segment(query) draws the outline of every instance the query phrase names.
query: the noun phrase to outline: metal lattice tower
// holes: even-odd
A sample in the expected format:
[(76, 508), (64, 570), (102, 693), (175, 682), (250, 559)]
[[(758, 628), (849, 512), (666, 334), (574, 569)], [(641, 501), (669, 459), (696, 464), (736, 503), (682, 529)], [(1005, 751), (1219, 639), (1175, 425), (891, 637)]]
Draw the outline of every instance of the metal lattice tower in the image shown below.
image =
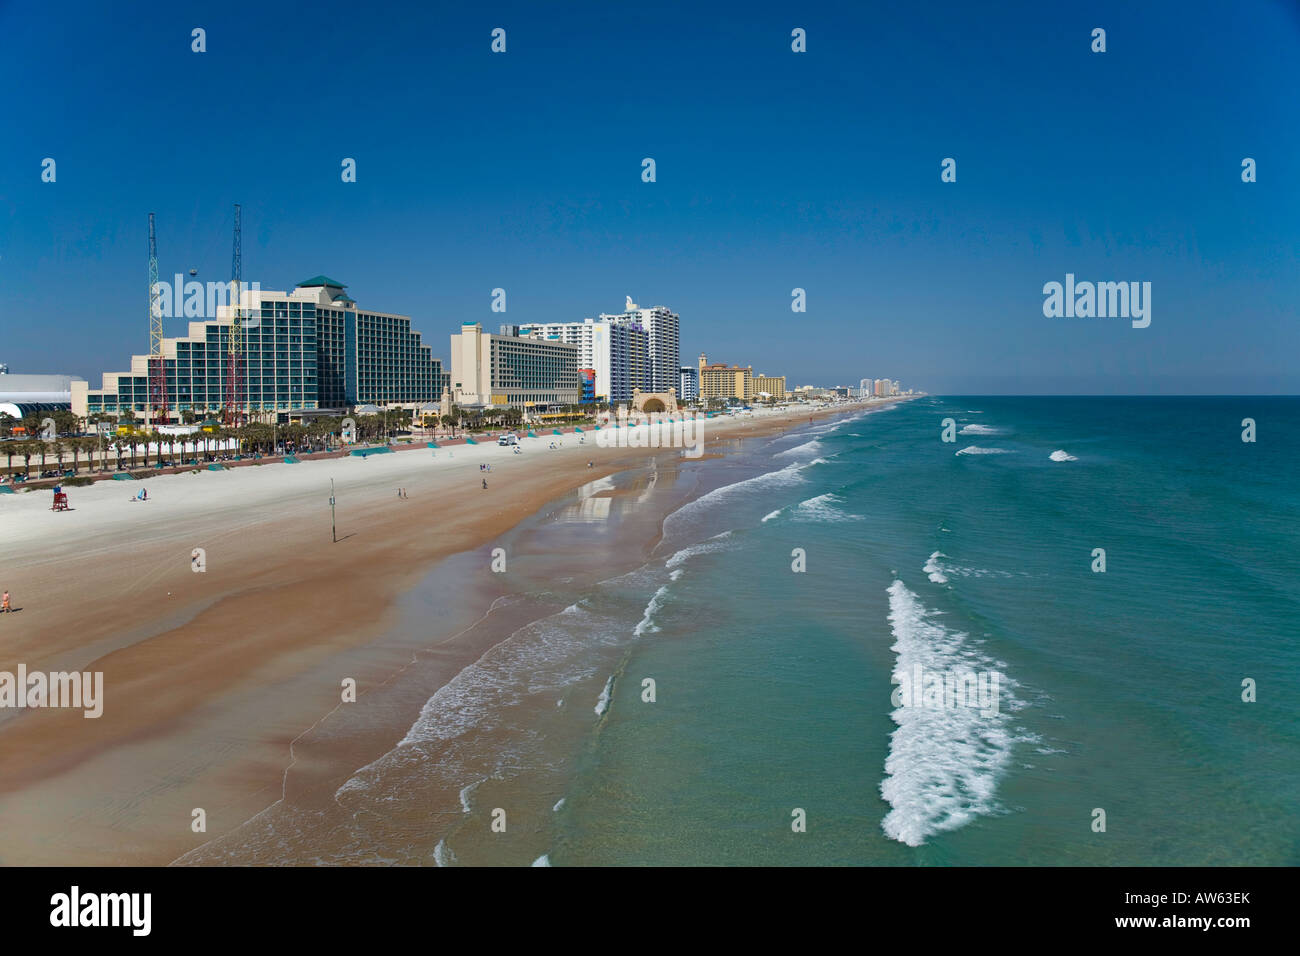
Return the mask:
[(228, 348), (224, 419), (227, 424), (238, 425), (240, 421), (242, 363), (243, 353), (241, 271), (241, 208), (239, 204), (234, 205), (234, 233), (232, 259), (231, 323), (228, 338)]
[(161, 312), (155, 227), (155, 214), (151, 212), (149, 216), (148, 238), (149, 250), (149, 301), (150, 345), (149, 368), (149, 403), (146, 409), (145, 424), (152, 424), (154, 419), (151, 413), (156, 412), (158, 422), (168, 421), (168, 395), (166, 369), (163, 353), (163, 318)]

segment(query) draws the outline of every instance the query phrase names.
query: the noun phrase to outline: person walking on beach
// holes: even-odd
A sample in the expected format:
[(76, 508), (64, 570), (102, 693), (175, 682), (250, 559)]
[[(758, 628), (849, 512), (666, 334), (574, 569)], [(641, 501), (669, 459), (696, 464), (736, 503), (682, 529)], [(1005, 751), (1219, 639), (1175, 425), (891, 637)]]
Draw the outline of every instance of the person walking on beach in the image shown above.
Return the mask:
[(488, 486), (487, 485), (486, 479), (482, 479), (482, 490), (486, 490)]
[(9, 591), (4, 590), (2, 599), (0, 599), (0, 612), (7, 613), (12, 611)]

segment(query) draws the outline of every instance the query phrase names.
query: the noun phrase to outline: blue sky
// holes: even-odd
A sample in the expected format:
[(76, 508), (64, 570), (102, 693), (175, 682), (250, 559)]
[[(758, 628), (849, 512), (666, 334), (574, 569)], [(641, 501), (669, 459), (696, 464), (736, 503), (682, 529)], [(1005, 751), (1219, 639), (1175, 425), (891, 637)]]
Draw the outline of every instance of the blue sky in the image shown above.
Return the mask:
[[(199, 269), (199, 279), (229, 279), (232, 202), (242, 202), (244, 278), (278, 290), (321, 272), (345, 282), (362, 307), (407, 314), (442, 357), (458, 324), (570, 320), (621, 309), (625, 295), (681, 313), (683, 361), (699, 354), (822, 385), (886, 376), (937, 393), (1300, 393), (1300, 8), (1295, 1), (998, 3), (492, 4), (208, 3), (43, 5), (0, 1), (0, 359), (15, 372), (63, 372), (97, 379), (148, 348), (146, 215), (156, 212), (161, 274)], [(1044, 318), (1042, 285), (1070, 272), (1082, 280), (1152, 282), (1152, 325), (1134, 330), (1126, 320)], [(507, 30), (507, 53), (489, 52), (492, 28)], [(792, 28), (807, 30), (808, 53), (790, 52)], [(208, 53), (191, 53), (191, 28), (205, 28)], [(489, 311), (494, 287), (507, 289), (507, 314)], [(1258, 161), (1258, 183), (1241, 182), (1242, 158)], [(957, 159), (957, 183), (939, 181), (943, 158)], [(1090, 52), (1092, 28), (1107, 30), (1107, 53)], [(340, 181), (342, 158), (357, 159), (357, 183)], [(42, 158), (57, 160), (57, 183), (41, 183)], [(791, 313), (792, 288), (807, 290), (807, 313)], [(656, 159), (657, 183), (641, 182), (642, 158)]]

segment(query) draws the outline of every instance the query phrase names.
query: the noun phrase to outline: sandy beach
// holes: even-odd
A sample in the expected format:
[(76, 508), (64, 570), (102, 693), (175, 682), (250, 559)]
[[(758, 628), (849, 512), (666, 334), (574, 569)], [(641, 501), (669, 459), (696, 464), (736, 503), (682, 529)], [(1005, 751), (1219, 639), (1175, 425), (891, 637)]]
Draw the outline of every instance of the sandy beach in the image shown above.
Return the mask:
[[(509, 588), (504, 576), (482, 573), (448, 601), (436, 650), (392, 635), (396, 601), (440, 560), (479, 549), (487, 572), (493, 540), (557, 498), (655, 456), (678, 458), (678, 448), (600, 448), (589, 429), (581, 445), (576, 434), (525, 439), (523, 454), (492, 444), (407, 449), (380, 455), (252, 466), (68, 488), (72, 511), (52, 513), (48, 490), (0, 497), (0, 586), (11, 593), (16, 613), (0, 616), (0, 670), (103, 672), (103, 716), (88, 720), (79, 709), (0, 709), (0, 824), (7, 836), (0, 864), (164, 865), (249, 819), (290, 792), (296, 803), (329, 796), (328, 784), (393, 746), (419, 712), (404, 701), (341, 749), (293, 746), (340, 708), (342, 680), (355, 679), (359, 701), (377, 692), (420, 651), (435, 654), (436, 673), (445, 682), (483, 653), (501, 630), (472, 627)], [(776, 432), (818, 417), (862, 409), (857, 405), (709, 420), (704, 455), (724, 454), (736, 438)], [(331, 542), (330, 479), (337, 497), (337, 543)], [(193, 549), (203, 549), (205, 570), (192, 569)], [(205, 832), (192, 828), (196, 807), (203, 810)], [(143, 485), (150, 500), (130, 500)]]

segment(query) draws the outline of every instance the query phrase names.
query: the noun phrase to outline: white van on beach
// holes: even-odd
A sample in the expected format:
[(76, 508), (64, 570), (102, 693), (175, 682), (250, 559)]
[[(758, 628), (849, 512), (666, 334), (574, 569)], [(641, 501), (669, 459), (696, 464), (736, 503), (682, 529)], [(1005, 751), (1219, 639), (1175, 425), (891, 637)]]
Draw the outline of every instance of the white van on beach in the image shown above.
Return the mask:
[(511, 446), (519, 444), (518, 436), (512, 433), (507, 433), (500, 436), (498, 440), (498, 446)]

